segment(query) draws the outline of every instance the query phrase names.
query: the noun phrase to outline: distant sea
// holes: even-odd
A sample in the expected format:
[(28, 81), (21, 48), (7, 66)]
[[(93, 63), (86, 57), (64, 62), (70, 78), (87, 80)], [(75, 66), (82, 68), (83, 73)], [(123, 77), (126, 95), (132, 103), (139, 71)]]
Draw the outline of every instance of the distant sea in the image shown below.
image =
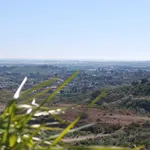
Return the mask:
[(57, 65), (61, 64), (66, 65), (64, 64), (69, 65), (79, 65), (84, 66), (88, 65), (103, 66), (125, 66), (142, 67), (150, 67), (150, 61), (99, 61), (95, 60), (97, 61), (91, 60), (53, 60), (43, 59), (45, 60), (39, 59), (32, 59), (34, 60), (30, 59), (0, 59), (0, 66), (3, 66), (7, 65), (5, 66), (16, 65), (28, 65), (32, 64), (39, 65), (46, 64)]

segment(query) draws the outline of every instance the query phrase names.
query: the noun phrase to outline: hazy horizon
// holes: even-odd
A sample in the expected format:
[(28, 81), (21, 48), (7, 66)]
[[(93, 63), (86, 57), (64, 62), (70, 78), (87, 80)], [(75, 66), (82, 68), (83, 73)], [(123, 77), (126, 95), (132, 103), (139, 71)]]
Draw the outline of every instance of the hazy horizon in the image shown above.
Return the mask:
[(150, 61), (150, 43), (149, 45), (150, 37), (150, 1), (148, 0), (143, 1), (139, 0), (128, 0), (124, 1), (116, 0), (112, 1), (108, 0), (103, 1), (101, 0), (77, 0), (51, 1), (47, 0), (43, 1), (38, 0), (26, 1), (15, 0), (13, 1), (0, 1), (0, 23), (1, 21), (0, 30), (0, 53), (1, 51), (0, 59), (17, 59), (64, 60), (106, 61)]
[(38, 58), (32, 58), (34, 59), (30, 58), (0, 58), (0, 61), (23, 61), (21, 60), (26, 61), (82, 61), (80, 62), (85, 61), (89, 62), (87, 61), (92, 62), (150, 62), (150, 60), (105, 60), (91, 59), (49, 59), (45, 58), (45, 59), (40, 58), (42, 59)]

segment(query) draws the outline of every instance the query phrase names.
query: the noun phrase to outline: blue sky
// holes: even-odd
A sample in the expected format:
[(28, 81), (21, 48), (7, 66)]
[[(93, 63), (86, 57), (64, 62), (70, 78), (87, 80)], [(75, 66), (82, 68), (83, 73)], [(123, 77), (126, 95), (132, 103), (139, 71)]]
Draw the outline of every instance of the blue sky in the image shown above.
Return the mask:
[(0, 2), (0, 58), (14, 58), (45, 59), (67, 59), (112, 60), (150, 60), (150, 0), (4, 0)]

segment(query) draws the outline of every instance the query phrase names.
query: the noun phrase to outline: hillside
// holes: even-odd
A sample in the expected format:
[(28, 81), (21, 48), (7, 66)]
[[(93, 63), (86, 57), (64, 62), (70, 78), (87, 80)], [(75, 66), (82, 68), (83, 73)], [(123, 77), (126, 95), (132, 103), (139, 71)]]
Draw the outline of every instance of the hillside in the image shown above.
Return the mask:
[[(69, 134), (62, 140), (67, 143), (72, 143), (76, 145), (85, 145), (83, 144), (92, 145), (107, 145), (131, 147), (135, 145), (145, 145), (147, 149), (150, 149), (150, 129), (149, 131), (150, 123), (150, 95), (149, 91), (150, 87), (150, 81), (142, 78), (142, 80), (134, 82), (130, 85), (113, 86), (103, 89), (97, 90), (93, 92), (85, 93), (81, 93), (75, 94), (70, 96), (58, 94), (52, 102), (45, 104), (51, 108), (68, 108), (65, 114), (61, 116), (63, 120), (67, 122), (71, 122), (85, 109), (84, 115), (81, 119), (76, 126), (77, 127), (91, 123), (95, 123), (94, 127), (90, 127), (77, 132)], [(1, 111), (4, 109), (8, 101), (10, 100), (14, 92), (6, 90), (1, 90), (1, 95), (0, 99), (1, 107)], [(96, 103), (93, 107), (86, 110), (88, 103), (99, 95), (104, 89), (106, 92), (106, 95)], [(39, 102), (50, 94), (49, 92), (41, 97), (37, 98)], [(45, 121), (45, 118), (42, 118), (38, 121), (40, 122), (44, 119)], [(49, 122), (52, 118), (46, 118)]]

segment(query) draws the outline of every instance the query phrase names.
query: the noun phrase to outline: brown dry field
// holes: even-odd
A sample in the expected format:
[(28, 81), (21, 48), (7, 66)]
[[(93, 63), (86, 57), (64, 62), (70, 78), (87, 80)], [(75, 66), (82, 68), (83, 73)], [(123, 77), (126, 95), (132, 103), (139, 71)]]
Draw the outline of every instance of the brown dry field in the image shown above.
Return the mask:
[(85, 123), (89, 123), (96, 122), (112, 124), (127, 125), (131, 124), (132, 123), (139, 123), (139, 124), (143, 123), (147, 121), (150, 121), (150, 117), (148, 116), (139, 116), (133, 111), (128, 111), (130, 110), (125, 111), (119, 110), (118, 111), (114, 110), (113, 112), (111, 111), (103, 110), (94, 108), (90, 108), (86, 109), (86, 107), (81, 105), (71, 106), (71, 104), (57, 104), (55, 107), (57, 106), (58, 108), (61, 107), (69, 107), (69, 108), (62, 116), (62, 118), (66, 121), (72, 122), (75, 118), (81, 114), (81, 112), (86, 111), (85, 113), (85, 117), (81, 118), (81, 121)]
[[(146, 121), (150, 121), (150, 116), (139, 116), (133, 111), (126, 110), (128, 111), (116, 110), (118, 111), (114, 110), (113, 112), (111, 111), (98, 109), (96, 108), (91, 108), (85, 109), (87, 108), (83, 105), (79, 105), (63, 104), (56, 104), (50, 107), (51, 108), (67, 108), (67, 109), (64, 114), (61, 115), (64, 121), (71, 122), (84, 111), (85, 113), (84, 117), (82, 119), (81, 117), (81, 122), (88, 124), (89, 123), (99, 122), (102, 123), (121, 125), (128, 125), (132, 123), (141, 123), (139, 124), (146, 122)], [(6, 103), (4, 103), (0, 102), (0, 112), (2, 112), (6, 106)]]

